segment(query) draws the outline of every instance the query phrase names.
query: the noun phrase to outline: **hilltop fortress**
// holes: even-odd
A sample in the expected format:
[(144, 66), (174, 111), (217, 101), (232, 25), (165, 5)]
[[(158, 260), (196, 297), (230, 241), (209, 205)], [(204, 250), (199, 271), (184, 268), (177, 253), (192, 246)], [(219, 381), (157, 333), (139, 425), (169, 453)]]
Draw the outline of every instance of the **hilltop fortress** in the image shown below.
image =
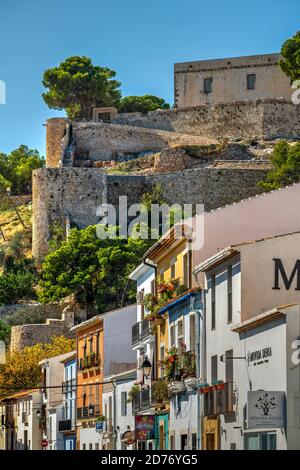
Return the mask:
[[(263, 98), (252, 100), (245, 85), (245, 97), (238, 90), (238, 97), (244, 101), (232, 101), (184, 107), (185, 99), (179, 100), (178, 79), (174, 80), (178, 103), (184, 103), (173, 110), (142, 113), (119, 114), (113, 109), (95, 109), (93, 121), (71, 123), (68, 119), (60, 118), (49, 119), (46, 124), (46, 168), (35, 171), (33, 175), (33, 255), (38, 258), (47, 252), (47, 243), (51, 235), (51, 228), (55, 222), (82, 228), (98, 222), (96, 209), (104, 201), (118, 206), (118, 197), (127, 195), (129, 204), (140, 202), (142, 194), (153, 190), (156, 184), (161, 184), (167, 203), (203, 203), (206, 211), (253, 196), (262, 192), (256, 184), (263, 179), (270, 167), (268, 158), (277, 139), (299, 140), (300, 136), (300, 108), (288, 100), (288, 91), (291, 97), (293, 91), (281, 76), (278, 88), (273, 81), (271, 89), (265, 86), (253, 96)], [(258, 79), (253, 79), (254, 72), (262, 67), (279, 67), (272, 61), (266, 62), (268, 55), (263, 61), (255, 56), (246, 67), (237, 63), (237, 70), (241, 80), (245, 79), (247, 84), (255, 87)], [(208, 88), (207, 77), (200, 77), (198, 81)], [(212, 82), (211, 87), (204, 90), (213, 94)], [(278, 73), (273, 70), (271, 76), (276, 78)], [(269, 89), (266, 97), (264, 89)]]

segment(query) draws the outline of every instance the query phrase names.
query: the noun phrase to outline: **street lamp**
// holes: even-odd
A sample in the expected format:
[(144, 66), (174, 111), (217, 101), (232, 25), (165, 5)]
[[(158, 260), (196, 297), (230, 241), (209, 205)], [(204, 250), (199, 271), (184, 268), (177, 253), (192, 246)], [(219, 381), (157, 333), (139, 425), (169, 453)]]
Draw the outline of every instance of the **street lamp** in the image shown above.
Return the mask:
[(93, 416), (94, 412), (94, 406), (91, 404), (90, 403), (88, 410), (88, 412), (89, 416)]
[(146, 355), (144, 361), (142, 365), (143, 375), (145, 379), (148, 379), (151, 373), (152, 365), (147, 356)]

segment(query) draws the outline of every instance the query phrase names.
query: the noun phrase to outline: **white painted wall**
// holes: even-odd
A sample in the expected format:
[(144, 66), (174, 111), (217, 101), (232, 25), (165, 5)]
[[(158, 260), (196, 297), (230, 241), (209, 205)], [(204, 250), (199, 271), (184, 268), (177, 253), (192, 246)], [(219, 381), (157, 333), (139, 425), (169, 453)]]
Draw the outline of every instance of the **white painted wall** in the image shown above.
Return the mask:
[[(234, 258), (233, 295), (233, 324), (227, 324), (227, 265), (233, 263), (232, 259), (212, 270), (207, 273), (208, 290), (206, 296), (206, 323), (207, 359), (207, 380), (211, 384), (211, 357), (218, 355), (218, 379), (226, 381), (225, 372), (225, 363), (220, 362), (220, 356), (229, 350), (233, 349), (233, 357), (246, 358), (249, 352), (253, 352), (266, 347), (272, 347), (272, 357), (269, 358), (269, 362), (256, 366), (245, 359), (233, 359), (233, 375), (236, 405), (236, 420), (232, 422), (221, 415), (221, 450), (229, 450), (234, 443), (239, 451), (244, 448), (244, 437), (247, 432), (263, 432), (264, 430), (252, 430), (247, 428), (247, 416), (246, 412), (247, 394), (250, 390), (282, 391), (287, 392), (286, 373), (286, 326), (284, 320), (277, 320), (251, 330), (241, 335), (234, 333), (231, 329), (241, 323), (241, 275), (240, 268), (244, 269), (244, 265), (240, 265), (238, 256)], [(216, 331), (211, 330), (211, 286), (210, 279), (211, 273), (216, 273)], [(277, 440), (277, 448), (282, 450), (286, 449), (286, 437), (283, 429), (275, 429)], [(253, 276), (261, 276), (261, 272), (252, 272)], [(260, 301), (263, 302), (263, 295)]]

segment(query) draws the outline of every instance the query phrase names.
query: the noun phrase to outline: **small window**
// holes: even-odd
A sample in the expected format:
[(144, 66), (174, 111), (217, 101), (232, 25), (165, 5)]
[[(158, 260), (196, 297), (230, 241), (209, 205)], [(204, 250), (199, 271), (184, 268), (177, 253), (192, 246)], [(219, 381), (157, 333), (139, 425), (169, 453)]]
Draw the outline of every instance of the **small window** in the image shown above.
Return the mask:
[(174, 347), (175, 345), (175, 326), (173, 323), (170, 327), (170, 347)]
[(251, 74), (247, 75), (247, 89), (250, 90), (254, 90), (256, 87), (256, 75), (254, 74)]
[(211, 379), (212, 383), (216, 382), (218, 379), (218, 356), (216, 355), (211, 357)]
[(226, 357), (225, 370), (226, 382), (233, 382), (233, 361), (234, 351), (232, 350), (228, 350), (230, 351), (226, 351)]
[(209, 94), (212, 93), (213, 79), (211, 78), (208, 78), (204, 79), (204, 92), (205, 94)]
[(97, 450), (98, 452), (99, 448), (99, 443), (95, 443), (95, 450)]
[(171, 279), (175, 279), (176, 273), (176, 269), (175, 262), (173, 262), (171, 266)]
[(90, 451), (93, 450), (93, 445), (91, 442), (89, 445), (89, 449)]
[(82, 446), (82, 450), (86, 450), (86, 445), (85, 442)]
[(170, 439), (170, 450), (175, 450), (175, 433), (173, 434), (171, 434)]
[(190, 351), (195, 351), (196, 349), (195, 339), (196, 327), (196, 319), (195, 315), (190, 315), (189, 320), (190, 346)]
[(127, 414), (127, 392), (125, 391), (123, 392), (121, 392), (121, 416), (126, 416)]
[(184, 341), (184, 324), (183, 319), (182, 319), (178, 321), (177, 326), (177, 330), (178, 346), (179, 348), (180, 344)]

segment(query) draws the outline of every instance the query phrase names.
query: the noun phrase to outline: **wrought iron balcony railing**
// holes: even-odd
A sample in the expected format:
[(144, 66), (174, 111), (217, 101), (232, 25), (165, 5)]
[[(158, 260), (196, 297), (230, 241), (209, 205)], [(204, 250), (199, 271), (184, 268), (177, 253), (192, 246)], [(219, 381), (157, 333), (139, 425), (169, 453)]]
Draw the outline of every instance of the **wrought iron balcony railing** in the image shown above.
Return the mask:
[(150, 323), (148, 320), (144, 320), (141, 322), (139, 322), (133, 325), (132, 330), (132, 347), (136, 346), (146, 340), (150, 335), (151, 334)]

